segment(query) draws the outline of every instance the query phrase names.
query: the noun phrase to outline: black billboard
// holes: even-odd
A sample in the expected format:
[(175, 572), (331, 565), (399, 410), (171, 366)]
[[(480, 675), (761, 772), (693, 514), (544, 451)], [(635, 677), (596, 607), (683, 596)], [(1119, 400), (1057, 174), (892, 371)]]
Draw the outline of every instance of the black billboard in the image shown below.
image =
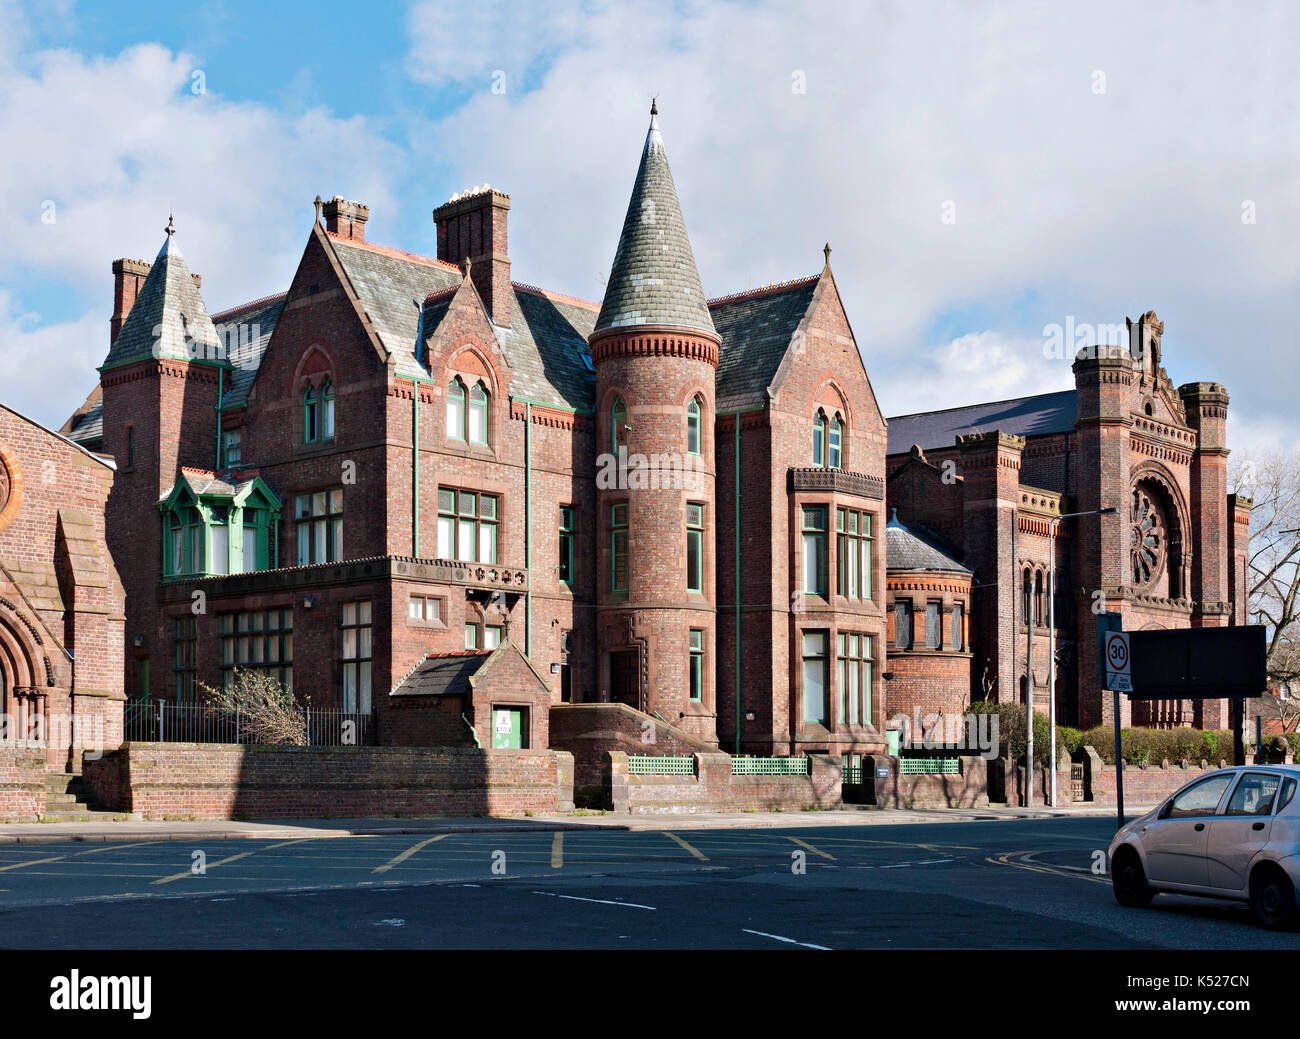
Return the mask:
[(1266, 628), (1260, 624), (1240, 627), (1134, 631), (1130, 633), (1132, 689), (1130, 697), (1136, 700), (1171, 699), (1209, 699), (1229, 697), (1256, 697), (1267, 690), (1266, 649)]

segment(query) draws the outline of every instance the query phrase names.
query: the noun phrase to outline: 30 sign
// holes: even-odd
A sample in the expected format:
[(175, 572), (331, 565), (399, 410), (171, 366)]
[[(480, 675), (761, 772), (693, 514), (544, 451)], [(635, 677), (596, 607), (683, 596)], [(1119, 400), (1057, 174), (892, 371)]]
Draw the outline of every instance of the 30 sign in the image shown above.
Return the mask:
[(1115, 691), (1132, 692), (1130, 635), (1120, 631), (1111, 631), (1106, 634), (1104, 643), (1105, 679), (1104, 688)]

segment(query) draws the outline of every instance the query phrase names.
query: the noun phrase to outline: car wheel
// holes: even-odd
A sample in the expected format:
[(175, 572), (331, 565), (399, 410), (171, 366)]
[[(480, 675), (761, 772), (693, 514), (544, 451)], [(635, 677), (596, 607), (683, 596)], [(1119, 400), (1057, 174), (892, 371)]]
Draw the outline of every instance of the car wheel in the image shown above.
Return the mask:
[(1143, 908), (1150, 904), (1156, 892), (1148, 886), (1143, 868), (1138, 854), (1130, 849), (1125, 849), (1112, 861), (1112, 885), (1115, 898), (1120, 905), (1130, 908)]
[(1269, 865), (1260, 868), (1252, 875), (1250, 889), (1250, 904), (1259, 923), (1270, 930), (1290, 929), (1295, 926), (1297, 914), (1294, 886), (1284, 871), (1276, 866)]

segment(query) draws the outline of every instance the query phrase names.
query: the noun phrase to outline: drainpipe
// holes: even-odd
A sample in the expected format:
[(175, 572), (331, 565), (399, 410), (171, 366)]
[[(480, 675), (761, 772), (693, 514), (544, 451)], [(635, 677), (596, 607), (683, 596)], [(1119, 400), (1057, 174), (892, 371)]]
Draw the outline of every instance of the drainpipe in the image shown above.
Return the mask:
[(419, 558), (419, 383), (413, 383), (413, 453), (412, 476), (412, 558)]
[(221, 471), (223, 467), (222, 436), (222, 405), (224, 369), (218, 367), (218, 392), (216, 408), (216, 470)]
[(531, 401), (525, 401), (524, 472), (525, 483), (524, 508), (525, 513), (524, 532), (525, 570), (528, 576), (528, 583), (525, 595), (525, 655), (531, 659), (532, 610), (531, 595), (532, 574), (531, 569), (531, 520), (532, 516), (531, 503), (532, 484), (531, 463)]
[(740, 427), (742, 414), (763, 410), (762, 406), (734, 411), (718, 413), (717, 418), (732, 416), (735, 422), (734, 437), (734, 499), (735, 609), (735, 637), (736, 651), (734, 687), (736, 708), (735, 755), (740, 753), (741, 713), (741, 563), (740, 548), (741, 484), (741, 436)]

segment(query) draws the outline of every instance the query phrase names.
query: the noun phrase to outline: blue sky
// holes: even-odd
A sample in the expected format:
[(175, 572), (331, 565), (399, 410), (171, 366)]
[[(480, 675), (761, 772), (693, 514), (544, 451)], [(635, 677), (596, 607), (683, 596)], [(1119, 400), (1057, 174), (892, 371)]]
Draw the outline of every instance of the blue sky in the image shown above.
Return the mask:
[(1286, 43), (1300, 37), (1300, 17), (1286, 4), (1203, 4), (1191, 19), (1184, 4), (1017, 5), (773, 0), (653, 3), (648, 0), (583, 0), (294, 6), (243, 3), (15, 6), (0, 0), (0, 133), (12, 149), (0, 167), (6, 252), (0, 258), (0, 399), (56, 428), (90, 388), (106, 348), (113, 258), (154, 256), (173, 208), (181, 245), (212, 312), (286, 287), (311, 225), (313, 196), (341, 194), (370, 204), (369, 239), (417, 252), (433, 251), (430, 211), (454, 192), (486, 181), (512, 195), (510, 250), (516, 279), (596, 299), (616, 243), (652, 94), (659, 94), (663, 129), (706, 292), (714, 296), (817, 271), (826, 239), (859, 345), (885, 412), (899, 414), (1070, 386), (1069, 363), (1043, 356), (1045, 327), (1118, 322), (1154, 308), (1165, 322), (1165, 363), (1175, 383), (1212, 379), (1229, 385), (1234, 443), (1256, 449), (1297, 442), (1293, 358), (1300, 308), (1300, 76)]

